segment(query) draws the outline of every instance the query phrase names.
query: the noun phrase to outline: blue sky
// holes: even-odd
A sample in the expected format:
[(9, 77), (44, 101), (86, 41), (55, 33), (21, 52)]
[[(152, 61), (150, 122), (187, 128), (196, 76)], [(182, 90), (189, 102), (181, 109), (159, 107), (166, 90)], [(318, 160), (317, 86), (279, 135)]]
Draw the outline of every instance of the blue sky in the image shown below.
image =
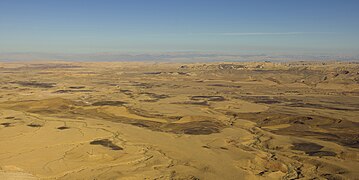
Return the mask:
[(359, 1), (351, 0), (226, 0), (87, 0), (0, 0), (0, 53), (21, 52), (73, 53), (120, 52), (161, 52), (186, 51), (236, 52), (313, 53), (354, 53), (359, 52)]

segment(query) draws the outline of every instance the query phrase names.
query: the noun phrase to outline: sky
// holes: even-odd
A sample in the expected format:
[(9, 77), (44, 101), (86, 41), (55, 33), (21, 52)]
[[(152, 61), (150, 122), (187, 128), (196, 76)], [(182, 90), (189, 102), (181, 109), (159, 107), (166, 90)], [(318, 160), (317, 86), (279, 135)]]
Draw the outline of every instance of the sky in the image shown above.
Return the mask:
[(355, 0), (0, 0), (0, 53), (34, 52), (39, 53), (88, 53), (111, 52), (180, 52), (184, 51), (219, 52), (296, 53), (318, 53), (359, 54), (359, 1)]

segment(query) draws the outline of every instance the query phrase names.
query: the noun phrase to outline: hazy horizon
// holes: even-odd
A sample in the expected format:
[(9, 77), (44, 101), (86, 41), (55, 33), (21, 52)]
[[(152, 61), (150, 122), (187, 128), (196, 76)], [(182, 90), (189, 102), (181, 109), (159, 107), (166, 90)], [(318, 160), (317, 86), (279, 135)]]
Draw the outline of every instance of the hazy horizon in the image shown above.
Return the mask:
[(250, 62), (267, 61), (280, 62), (303, 61), (324, 61), (328, 60), (333, 61), (359, 61), (359, 55), (335, 54), (298, 54), (264, 53), (234, 53), (212, 52), (149, 52), (145, 53), (123, 52), (114, 53), (108, 52), (104, 52), (100, 53), (80, 53), (76, 54), (62, 53), (0, 53), (0, 62), (9, 62), (14, 61), (18, 62), (25, 61), (53, 61), (84, 62), (111, 62), (118, 61), (127, 62), (131, 61), (164, 62)]

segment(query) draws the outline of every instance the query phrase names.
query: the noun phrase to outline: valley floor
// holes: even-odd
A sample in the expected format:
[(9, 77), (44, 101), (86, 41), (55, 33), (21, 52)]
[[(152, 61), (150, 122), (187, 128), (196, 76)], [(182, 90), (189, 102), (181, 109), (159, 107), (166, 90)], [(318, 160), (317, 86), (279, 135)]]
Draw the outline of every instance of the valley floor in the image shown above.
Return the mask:
[(274, 63), (268, 62), (187, 64), (165, 63), (123, 62), (119, 63), (81, 62), (33, 62), (31, 63), (0, 63), (0, 179), (354, 179), (359, 177), (359, 63), (320, 62)]

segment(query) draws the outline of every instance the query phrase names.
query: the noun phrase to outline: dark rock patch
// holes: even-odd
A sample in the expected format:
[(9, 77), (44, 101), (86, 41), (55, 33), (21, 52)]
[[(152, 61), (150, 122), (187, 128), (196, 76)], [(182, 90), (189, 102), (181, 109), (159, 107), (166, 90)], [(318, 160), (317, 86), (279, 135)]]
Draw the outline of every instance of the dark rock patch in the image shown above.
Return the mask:
[(146, 72), (142, 74), (151, 75), (157, 75), (163, 73), (161, 72)]
[(159, 99), (164, 99), (170, 97), (168, 95), (162, 94), (158, 94), (146, 92), (143, 92), (139, 94), (144, 94), (152, 98)]
[(282, 102), (277, 100), (273, 100), (267, 99), (269, 100), (258, 100), (253, 102), (255, 103), (270, 104), (278, 104)]
[(144, 100), (139, 100), (142, 102), (157, 102), (159, 100), (157, 99), (148, 99)]
[(34, 123), (30, 123), (32, 124), (28, 124), (27, 126), (32, 127), (42, 127), (42, 125)]
[(336, 174), (332, 174), (326, 173), (325, 174), (321, 174), (321, 176), (327, 180), (343, 180), (344, 178), (343, 177)]
[(318, 156), (320, 157), (325, 156), (334, 156), (338, 155), (334, 152), (330, 151), (314, 151), (310, 152), (306, 152), (306, 154), (308, 154), (310, 156)]
[(356, 109), (348, 108), (334, 107), (321, 104), (305, 103), (297, 102), (299, 103), (292, 103), (287, 105), (287, 106), (292, 107), (297, 107), (308, 108), (325, 109), (335, 110), (348, 111), (359, 111), (359, 109), (355, 108)]
[(84, 89), (86, 87), (84, 86), (71, 86), (68, 88), (73, 89)]
[(93, 90), (76, 90), (70, 89), (72, 90), (58, 90), (53, 93), (67, 93), (82, 92), (93, 92)]
[(269, 171), (265, 170), (263, 171), (262, 171), (257, 174), (258, 176), (262, 176)]
[(8, 122), (4, 123), (1, 123), (0, 125), (4, 126), (5, 127), (10, 127), (11, 123), (6, 123)]
[(212, 132), (217, 132), (217, 131), (211, 128), (203, 127), (194, 127), (192, 128), (188, 128), (183, 130), (184, 135), (185, 134), (198, 135), (206, 135), (214, 133)]
[(326, 156), (334, 156), (338, 155), (334, 152), (330, 151), (322, 151), (320, 150), (324, 147), (323, 146), (313, 143), (294, 143), (292, 148), (293, 150), (297, 150), (305, 152), (307, 155), (312, 156), (321, 156), (319, 157)]
[(209, 84), (208, 86), (220, 87), (233, 88), (240, 88), (242, 87), (238, 85), (234, 85), (222, 84)]
[(92, 106), (121, 106), (125, 104), (126, 104), (126, 102), (120, 101), (100, 101), (93, 103)]
[(215, 101), (223, 101), (226, 99), (222, 96), (193, 96), (189, 99), (194, 100), (200, 100)]
[(22, 86), (32, 87), (41, 88), (51, 88), (55, 87), (56, 84), (54, 83), (47, 83), (32, 81), (20, 81), (22, 82), (18, 82), (16, 83)]
[[(339, 136), (336, 138), (335, 139), (336, 141), (345, 146), (346, 146), (354, 148), (359, 148), (359, 136), (358, 132), (352, 133), (349, 130), (345, 133), (340, 133), (336, 134)], [(320, 138), (323, 140), (332, 140), (332, 138), (328, 137), (330, 138)]]
[(286, 102), (301, 102), (301, 100), (295, 99), (291, 99), (282, 97), (270, 96), (238, 96), (233, 98), (238, 99), (239, 99), (248, 101), (256, 103), (271, 104), (278, 104)]
[(307, 152), (317, 151), (323, 148), (323, 146), (313, 143), (294, 143), (292, 148), (293, 150), (297, 150)]
[(150, 127), (147, 125), (142, 123), (136, 122), (130, 124), (136, 126), (141, 127)]
[(62, 127), (58, 127), (57, 129), (62, 130), (70, 129), (70, 127), (64, 126), (60, 126)]
[(133, 97), (133, 93), (132, 95), (133, 92), (131, 90), (121, 89), (120, 92), (128, 96)]
[(191, 122), (179, 124), (175, 123), (170, 123), (163, 127), (164, 130), (165, 128), (165, 131), (174, 133), (179, 134), (199, 135), (208, 135), (214, 133), (219, 133), (222, 128), (223, 130), (224, 126), (224, 125), (218, 122), (212, 121), (200, 121), (198, 122)]
[(177, 102), (172, 104), (184, 104), (197, 105), (208, 106), (209, 105), (207, 101), (187, 101), (183, 102)]
[(132, 91), (131, 90), (121, 89), (120, 92), (125, 93), (132, 93)]
[(101, 146), (109, 148), (113, 150), (123, 150), (123, 148), (118, 146), (111, 141), (107, 139), (101, 139), (99, 140), (94, 140), (89, 143), (92, 145), (101, 145)]
[(343, 70), (339, 71), (339, 74), (349, 74), (350, 72), (346, 70)]

